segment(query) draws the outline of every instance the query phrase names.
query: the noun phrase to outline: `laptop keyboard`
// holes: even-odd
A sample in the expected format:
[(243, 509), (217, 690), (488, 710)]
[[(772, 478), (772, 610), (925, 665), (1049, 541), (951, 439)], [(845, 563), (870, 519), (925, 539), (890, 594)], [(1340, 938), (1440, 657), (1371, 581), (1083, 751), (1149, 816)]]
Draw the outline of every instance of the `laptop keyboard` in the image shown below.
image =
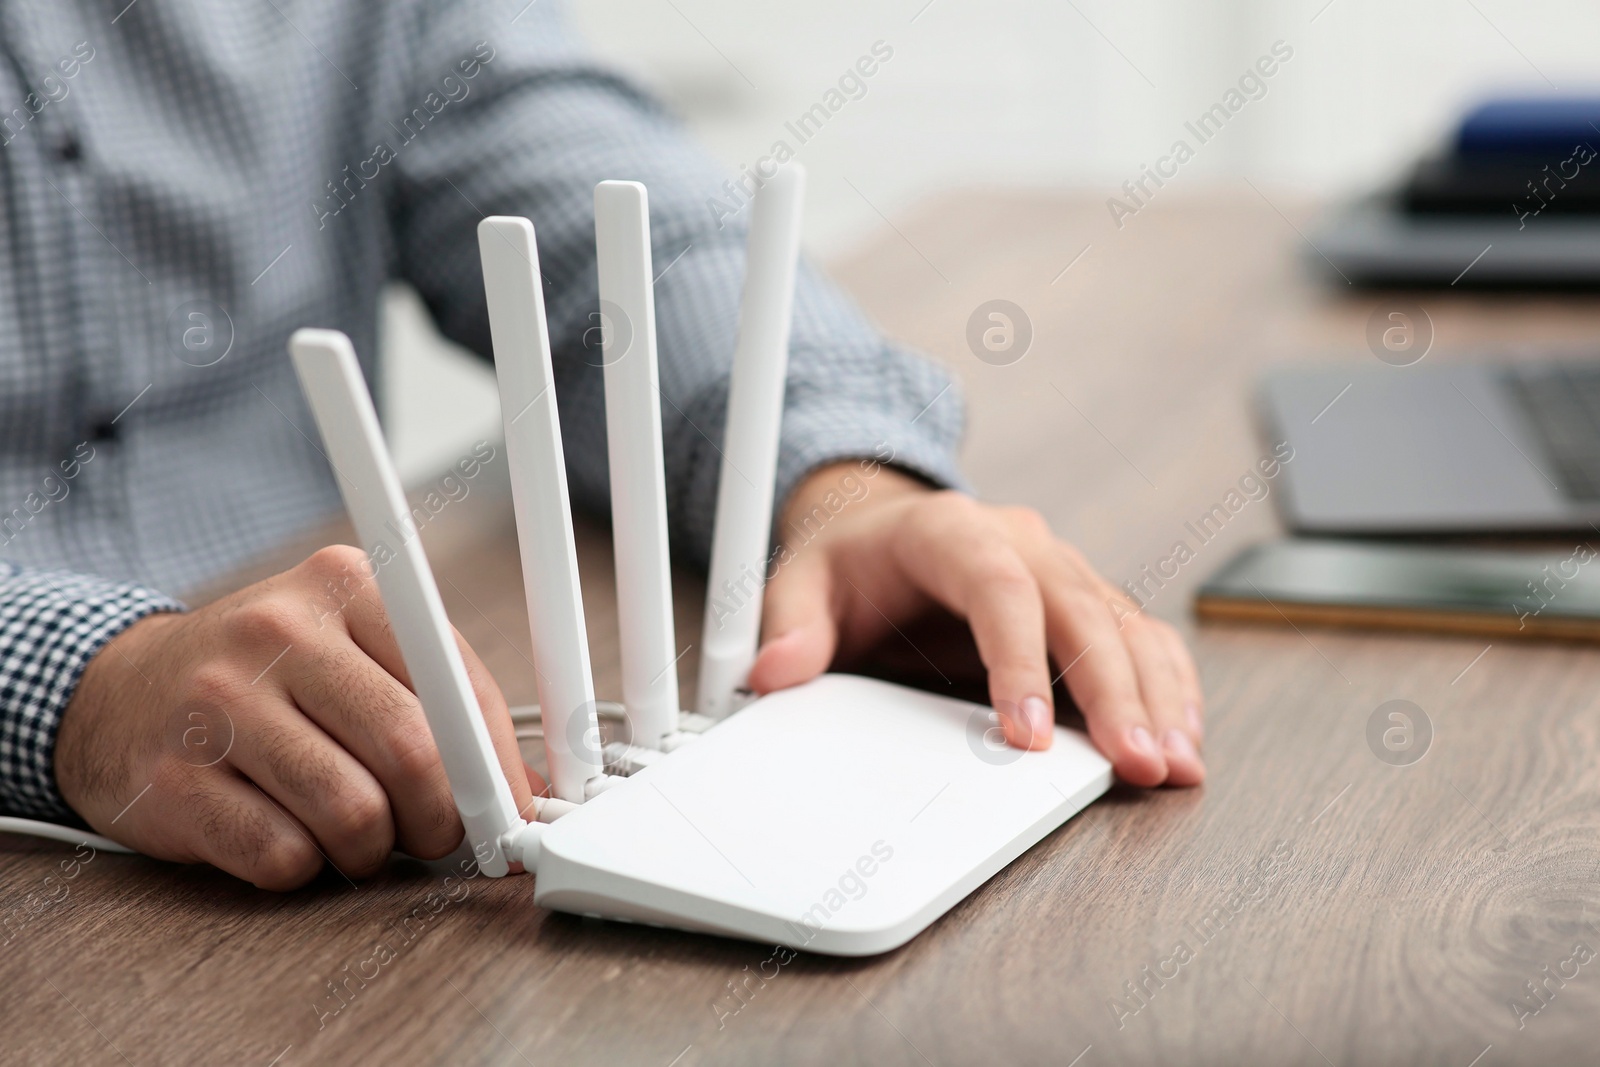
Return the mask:
[(1505, 383), (1543, 447), (1546, 468), (1570, 499), (1587, 502), (1600, 501), (1600, 366), (1578, 363), (1571, 365), (1544, 365), (1510, 370)]

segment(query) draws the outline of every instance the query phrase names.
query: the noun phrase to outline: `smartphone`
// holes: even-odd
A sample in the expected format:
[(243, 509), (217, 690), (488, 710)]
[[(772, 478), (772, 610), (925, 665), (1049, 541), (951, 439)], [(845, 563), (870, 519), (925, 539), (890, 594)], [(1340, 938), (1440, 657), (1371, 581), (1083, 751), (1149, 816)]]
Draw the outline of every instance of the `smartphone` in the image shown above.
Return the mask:
[(1253, 546), (1238, 554), (1201, 586), (1196, 599), (1196, 612), (1201, 618), (1462, 633), (1507, 637), (1552, 637), (1600, 641), (1600, 536), (1594, 542), (1578, 541), (1572, 548), (1545, 551), (1488, 549), (1360, 541), (1290, 539)]

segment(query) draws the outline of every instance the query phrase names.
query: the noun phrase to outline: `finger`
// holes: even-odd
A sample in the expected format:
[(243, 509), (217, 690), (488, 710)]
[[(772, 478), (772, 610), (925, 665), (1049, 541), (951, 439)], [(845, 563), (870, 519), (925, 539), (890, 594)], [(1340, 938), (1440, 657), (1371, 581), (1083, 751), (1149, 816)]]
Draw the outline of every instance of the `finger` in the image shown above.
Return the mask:
[(281, 805), (311, 832), (330, 862), (349, 878), (375, 874), (387, 861), (396, 839), (389, 801), (380, 783), (351, 755), (305, 715), (276, 694), (264, 695), (251, 707), (235, 707), (230, 716), (234, 726), (225, 761)]
[(766, 587), (763, 611), (763, 642), (747, 681), (753, 691), (763, 694), (809, 681), (829, 668), (838, 645), (838, 625), (834, 614), (832, 572), (825, 552), (816, 551), (798, 555), (780, 569)]
[(1184, 717), (1197, 746), (1204, 741), (1204, 695), (1197, 668), (1192, 654), (1177, 629), (1169, 624), (1159, 627), (1160, 633), (1169, 646), (1169, 656), (1177, 675), (1184, 702)]
[(1138, 677), (1141, 695), (1168, 768), (1167, 783), (1176, 786), (1198, 785), (1204, 778), (1204, 767), (1184, 715), (1184, 697), (1175, 667), (1172, 662), (1170, 645), (1161, 637), (1159, 630), (1165, 623), (1142, 616), (1125, 620), (1124, 637)]
[(306, 828), (253, 785), (224, 765), (198, 771), (180, 763), (171, 772), (178, 780), (167, 783), (163, 793), (176, 799), (178, 811), (162, 823), (189, 827), (179, 858), (203, 861), (266, 890), (286, 891), (309, 883), (320, 871), (324, 861)]
[(1126, 641), (1122, 621), (1110, 605), (1122, 595), (1102, 580), (1079, 552), (1055, 538), (1046, 521), (1036, 513), (1025, 509), (1005, 509), (1002, 513), (1015, 543), (1039, 579), (1045, 600), (1050, 647), (1063, 672), (1061, 678), (1084, 714), (1092, 739), (1126, 782), (1142, 786), (1156, 786), (1168, 777), (1168, 765), (1140, 687), (1140, 675)]
[[(452, 852), (464, 833), (425, 715), (410, 688), (411, 682), (385, 609), (373, 583), (367, 583), (355, 590), (341, 615), (350, 638), (395, 684), (381, 684), (388, 696), (375, 707), (388, 709), (390, 723), (402, 732), (397, 751), (384, 752), (384, 745), (363, 744), (359, 757), (370, 751), (377, 760), (389, 756), (384, 768), (369, 765), (384, 784), (394, 808), (398, 837), (404, 851), (424, 859)], [(503, 773), (510, 788), (515, 805), (524, 818), (531, 818), (532, 790), (503, 693), (484, 664), (457, 631), (452, 630)], [(397, 798), (394, 789), (418, 790), (415, 800)], [(360, 709), (346, 709), (344, 719), (360, 719)], [(420, 729), (426, 744), (414, 735)], [(343, 744), (347, 738), (336, 733)]]
[[(541, 797), (550, 795), (549, 785), (533, 766), (524, 760), (523, 767), (530, 791), (532, 795)], [(527, 818), (532, 819), (528, 816), (523, 816)]]
[(914, 524), (898, 559), (910, 579), (947, 608), (967, 620), (987, 673), (991, 702), (999, 714), (1008, 743), (1020, 748), (1047, 749), (1053, 740), (1054, 717), (1046, 645), (1044, 605), (1037, 579), (1000, 530), (973, 505), (945, 506), (943, 516), (925, 515), (926, 522)]
[[(345, 634), (329, 630), (318, 649), (306, 652), (292, 651), (281, 661), (280, 676), (289, 696), (299, 708), (375, 777), (388, 797), (397, 848), (420, 859), (435, 859), (450, 854), (465, 835), (435, 743), (416, 696), (366, 647)], [(353, 603), (343, 615), (353, 626), (358, 625)], [(364, 636), (369, 643), (378, 645), (370, 631)]]
[[(1145, 613), (1101, 577), (1093, 575), (1107, 602), (1120, 602), (1125, 610), (1119, 614), (1119, 623), (1126, 634), (1138, 633), (1148, 655), (1138, 661), (1169, 676), (1177, 691), (1177, 713), (1167, 702), (1146, 700), (1154, 719), (1158, 718), (1157, 737), (1168, 760), (1180, 765), (1169, 780), (1172, 785), (1194, 785), (1204, 778), (1204, 768), (1199, 749), (1203, 740), (1203, 693), (1193, 656), (1173, 625)], [(1140, 673), (1142, 686), (1148, 672), (1141, 666)], [(1158, 688), (1166, 689), (1165, 682), (1156, 682)]]
[(1153, 724), (1141, 696), (1139, 678), (1118, 621), (1098, 588), (1071, 553), (1052, 553), (1035, 561), (1045, 601), (1051, 647), (1063, 669), (1063, 681), (1083, 713), (1092, 739), (1122, 779), (1137, 786), (1156, 786), (1167, 778), (1168, 768), (1153, 731)]

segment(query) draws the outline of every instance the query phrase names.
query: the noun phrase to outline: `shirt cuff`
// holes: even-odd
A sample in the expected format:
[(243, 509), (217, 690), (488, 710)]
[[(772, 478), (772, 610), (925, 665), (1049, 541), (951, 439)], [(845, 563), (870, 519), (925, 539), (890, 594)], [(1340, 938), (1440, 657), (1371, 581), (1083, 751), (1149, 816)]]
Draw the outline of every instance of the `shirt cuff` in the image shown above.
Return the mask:
[[(786, 411), (774, 495), (775, 521), (800, 483), (813, 470), (832, 464), (854, 460), (861, 461), (865, 481), (876, 463), (906, 471), (937, 487), (971, 491), (955, 460), (947, 430), (938, 424), (926, 426), (872, 404), (834, 403), (801, 406)], [(934, 401), (959, 411), (961, 399), (947, 394)], [(775, 530), (775, 536), (781, 538), (784, 532)]]
[(57, 790), (53, 765), (54, 749), (61, 718), (89, 661), (112, 639), (136, 621), (156, 612), (186, 610), (181, 602), (137, 585), (67, 572), (39, 571), (0, 562), (0, 810), (8, 814), (61, 820), (75, 817)]
[[(773, 501), (774, 526), (798, 483), (818, 467), (851, 460), (864, 461), (863, 475), (874, 462), (904, 470), (938, 487), (972, 491), (955, 461), (965, 422), (961, 389), (945, 370), (906, 348), (872, 339), (865, 345), (791, 349)], [(728, 383), (725, 375), (686, 416), (704, 446), (698, 461), (681, 464), (686, 483), (679, 491), (669, 484), (669, 499), (679, 499), (672, 536), (675, 550), (703, 567), (709, 559), (722, 456), (716, 445), (724, 435)]]

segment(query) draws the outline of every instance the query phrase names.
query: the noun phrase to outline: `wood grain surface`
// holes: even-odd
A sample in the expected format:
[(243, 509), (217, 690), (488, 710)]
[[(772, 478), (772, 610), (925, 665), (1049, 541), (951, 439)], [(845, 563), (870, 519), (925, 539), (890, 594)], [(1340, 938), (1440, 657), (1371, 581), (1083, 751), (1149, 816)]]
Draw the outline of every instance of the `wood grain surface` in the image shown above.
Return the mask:
[[(1600, 966), (1600, 655), (1588, 646), (1192, 622), (1192, 588), (1241, 546), (1279, 532), (1270, 498), (1248, 503), (1152, 596), (1148, 609), (1185, 627), (1208, 689), (1208, 784), (1192, 791), (1115, 791), (1033, 849), (902, 950), (860, 962), (801, 956), (781, 965), (770, 947), (553, 915), (533, 908), (527, 879), (445, 881), (447, 866), (398, 861), (380, 877), (353, 885), (331, 870), (303, 892), (269, 895), (212, 871), (103, 854), (74, 865), (71, 848), (0, 838), (2, 1060), (23, 1063), (272, 1063), (939, 1064), (1489, 1064), (1596, 1062)], [(1329, 359), (1365, 365), (1367, 317), (1395, 298), (1421, 302), (1437, 330), (1429, 361), (1526, 354), (1542, 344), (1580, 355), (1600, 338), (1600, 309), (1591, 297), (1462, 293), (1382, 295), (1311, 283), (1300, 268), (1309, 209), (1241, 187), (1237, 195), (1153, 203), (1117, 231), (1092, 199), (978, 192), (946, 198), (904, 218), (836, 272), (888, 331), (951, 365), (971, 404), (966, 465), (986, 498), (1035, 506), (1115, 581), (1140, 578), (1269, 451), (1249, 416), (1252, 378), (1272, 362)], [(513, 531), (504, 489), (486, 482), (425, 531), (451, 618), (489, 663), (514, 704), (534, 698)], [(605, 530), (585, 525), (581, 553), (600, 696), (617, 696), (615, 613)], [(990, 299), (1014, 301), (1032, 321), (1029, 351), (1004, 367), (978, 360), (966, 342), (968, 316)], [(1411, 763), (1368, 741), (1398, 700), (1411, 702)], [(680, 644), (697, 639), (698, 585), (689, 574), (679, 580)], [(327, 530), (234, 581), (266, 574), (340, 532)]]

